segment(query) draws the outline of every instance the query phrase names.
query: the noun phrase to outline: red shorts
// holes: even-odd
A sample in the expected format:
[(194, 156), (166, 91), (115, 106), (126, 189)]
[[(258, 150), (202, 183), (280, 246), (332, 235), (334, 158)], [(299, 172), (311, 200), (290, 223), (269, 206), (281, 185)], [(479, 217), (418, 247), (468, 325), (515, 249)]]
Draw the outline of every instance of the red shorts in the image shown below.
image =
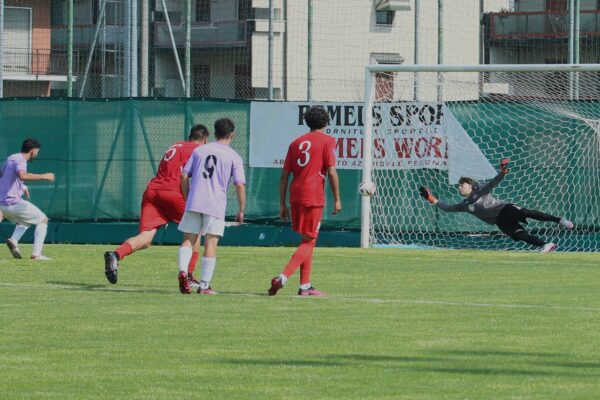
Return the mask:
[(292, 229), (297, 233), (308, 236), (312, 238), (317, 238), (320, 226), (323, 211), (323, 207), (308, 207), (298, 204), (291, 204), (291, 215)]
[(171, 221), (178, 223), (181, 221), (185, 208), (185, 200), (180, 192), (173, 191), (155, 190), (147, 189), (143, 195), (141, 207), (141, 213), (139, 227), (140, 232), (146, 231), (161, 227)]

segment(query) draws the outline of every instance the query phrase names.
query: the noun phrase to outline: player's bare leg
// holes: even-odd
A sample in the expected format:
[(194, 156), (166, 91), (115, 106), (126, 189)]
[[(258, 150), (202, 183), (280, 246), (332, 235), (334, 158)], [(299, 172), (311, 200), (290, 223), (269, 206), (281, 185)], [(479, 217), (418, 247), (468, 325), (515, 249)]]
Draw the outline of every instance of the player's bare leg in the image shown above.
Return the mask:
[(197, 293), (202, 294), (211, 295), (216, 293), (211, 287), (210, 285), (216, 264), (216, 259), (218, 243), (220, 237), (215, 235), (207, 234), (204, 240), (204, 250), (201, 262), (201, 276)]
[(105, 275), (108, 281), (113, 284), (116, 284), (118, 279), (117, 273), (119, 266), (119, 262), (127, 256), (137, 251), (150, 247), (153, 239), (157, 231), (157, 228), (141, 232), (137, 235), (128, 239), (114, 251), (108, 251), (104, 253), (105, 265)]
[(187, 274), (188, 269), (190, 261), (192, 257), (193, 251), (193, 245), (198, 239), (198, 235), (191, 233), (184, 233), (184, 238), (178, 253), (178, 260), (179, 272), (178, 277), (180, 293), (185, 294), (190, 294), (191, 290)]
[[(304, 234), (303, 233), (301, 242), (297, 249), (284, 269), (278, 277), (274, 277), (271, 281), (271, 286), (267, 293), (271, 296), (274, 296), (283, 286), (291, 275), (303, 264), (308, 260), (312, 258), (313, 251), (316, 243), (316, 238), (311, 237)], [(310, 288), (314, 289), (308, 284)]]

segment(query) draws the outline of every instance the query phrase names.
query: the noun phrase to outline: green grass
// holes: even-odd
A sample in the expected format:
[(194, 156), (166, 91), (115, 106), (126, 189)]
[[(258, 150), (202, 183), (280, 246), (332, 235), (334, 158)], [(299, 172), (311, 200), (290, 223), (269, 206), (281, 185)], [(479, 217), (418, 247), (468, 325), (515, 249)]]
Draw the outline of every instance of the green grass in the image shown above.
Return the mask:
[[(274, 298), (265, 295), (271, 277), (277, 274), (292, 252), (292, 248), (221, 248), (213, 284), (220, 296), (179, 295), (176, 278), (176, 247), (152, 247), (123, 261), (117, 286), (109, 285), (104, 278), (102, 254), (106, 246), (49, 245), (45, 252), (55, 259), (46, 263), (9, 259), (5, 250), (0, 261), (0, 398), (173, 399), (193, 398), (212, 399), (381, 399), (572, 399), (597, 398), (600, 391), (600, 254), (547, 254), (496, 252), (333, 249), (316, 248), (313, 284), (330, 294), (328, 298), (297, 298), (297, 276)], [(22, 246), (27, 256), (31, 246)]]

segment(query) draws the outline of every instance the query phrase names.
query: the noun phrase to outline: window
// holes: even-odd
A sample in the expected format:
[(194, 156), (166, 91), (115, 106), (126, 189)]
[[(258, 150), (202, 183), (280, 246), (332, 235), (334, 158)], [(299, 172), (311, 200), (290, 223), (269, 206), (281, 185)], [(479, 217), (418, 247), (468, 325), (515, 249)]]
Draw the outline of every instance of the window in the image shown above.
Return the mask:
[(255, 98), (254, 89), (252, 85), (251, 69), (249, 65), (241, 64), (235, 66), (235, 98), (242, 99), (251, 98)]
[(193, 69), (193, 79), (192, 96), (205, 98), (210, 97), (210, 65), (195, 65)]
[(196, 20), (197, 22), (204, 21), (211, 21), (210, 12), (210, 0), (196, 0)]
[(546, 10), (549, 11), (566, 12), (567, 8), (567, 0), (546, 0)]
[(394, 11), (376, 11), (376, 24), (379, 25), (392, 25), (395, 13)]

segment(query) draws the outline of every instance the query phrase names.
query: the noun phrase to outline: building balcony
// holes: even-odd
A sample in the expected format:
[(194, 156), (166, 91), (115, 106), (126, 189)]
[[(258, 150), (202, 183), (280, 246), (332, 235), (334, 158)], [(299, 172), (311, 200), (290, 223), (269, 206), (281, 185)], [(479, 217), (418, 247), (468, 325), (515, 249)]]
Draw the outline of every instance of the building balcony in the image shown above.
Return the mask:
[[(33, 50), (4, 48), (4, 69), (5, 79), (10, 80), (27, 80), (50, 81), (57, 81), (66, 80), (68, 72), (67, 52), (65, 50), (45, 49), (39, 49)], [(77, 76), (78, 70), (78, 52), (74, 52), (73, 65), (73, 74)]]
[[(569, 32), (569, 16), (568, 12), (545, 11), (537, 11), (533, 12), (517, 12), (489, 13), (489, 39), (494, 40), (544, 39), (559, 39), (568, 38)], [(580, 12), (580, 37), (600, 37), (600, 10), (586, 10)]]
[[(114, 46), (121, 43), (125, 35), (124, 26), (108, 25), (101, 28), (98, 38), (97, 45), (106, 44), (104, 45)], [(93, 40), (95, 29), (95, 25), (75, 25), (73, 29), (73, 46), (78, 48), (89, 47)], [(58, 26), (52, 27), (52, 47), (66, 48), (68, 43), (68, 28), (65, 26)]]
[[(196, 49), (201, 48), (219, 48), (242, 47), (248, 46), (247, 21), (234, 21), (193, 22), (191, 29), (191, 47)], [(155, 22), (154, 41), (155, 47), (160, 48), (168, 48), (172, 47), (169, 31), (166, 22)], [(173, 35), (176, 47), (185, 47), (185, 33), (186, 29), (185, 24), (172, 25)]]

